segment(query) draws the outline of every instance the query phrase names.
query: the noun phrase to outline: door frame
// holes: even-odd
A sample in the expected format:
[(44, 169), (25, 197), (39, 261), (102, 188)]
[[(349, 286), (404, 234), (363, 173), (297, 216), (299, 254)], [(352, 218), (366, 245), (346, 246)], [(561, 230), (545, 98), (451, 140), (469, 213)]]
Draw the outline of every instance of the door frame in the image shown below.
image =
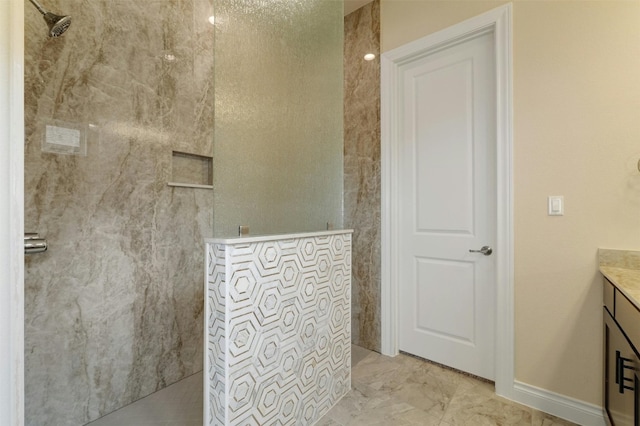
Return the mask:
[(399, 208), (398, 185), (398, 146), (395, 142), (399, 129), (401, 107), (398, 94), (399, 68), (405, 63), (428, 53), (464, 39), (470, 35), (490, 28), (495, 33), (497, 130), (497, 237), (495, 250), (496, 267), (495, 387), (498, 395), (511, 396), (514, 383), (514, 297), (513, 264), (513, 172), (512, 149), (513, 145), (512, 104), (512, 7), (510, 3), (394, 49), (381, 55), (381, 251), (382, 258), (381, 271), (381, 350), (384, 355), (394, 356), (399, 353), (398, 342), (398, 226)]
[(12, 426), (20, 426), (24, 425), (24, 274), (24, 123), (24, 0), (0, 1), (0, 153), (0, 170), (2, 174), (0, 181), (0, 206), (8, 206), (0, 208), (0, 268), (3, 272), (0, 276), (0, 333), (1, 341), (9, 343), (0, 350), (0, 423)]

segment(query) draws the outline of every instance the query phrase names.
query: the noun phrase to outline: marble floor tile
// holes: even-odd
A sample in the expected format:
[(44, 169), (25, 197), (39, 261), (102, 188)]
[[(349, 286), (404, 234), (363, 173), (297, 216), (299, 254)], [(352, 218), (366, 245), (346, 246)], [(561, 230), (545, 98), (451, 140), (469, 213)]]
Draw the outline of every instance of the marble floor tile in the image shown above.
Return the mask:
[(495, 394), (494, 384), (403, 353), (393, 359), (370, 351), (367, 356), (358, 347), (360, 360), (352, 366), (352, 390), (316, 425), (325, 426), (385, 425), (390, 426), (419, 425), (428, 426), (476, 426), (493, 425), (570, 426), (575, 424), (502, 398)]
[[(405, 354), (390, 358), (353, 345), (352, 350), (352, 390), (321, 419), (317, 422), (316, 426), (471, 426), (497, 425), (514, 426), (518, 425), (535, 426), (572, 426), (572, 423), (512, 402), (495, 395), (493, 384)], [(146, 398), (93, 422), (89, 426), (202, 426), (202, 378), (200, 374), (196, 374)]]
[(372, 352), (359, 346), (353, 345), (352, 346), (351, 355), (352, 357), (351, 362), (351, 366), (354, 367), (371, 353)]
[(532, 410), (532, 426), (570, 426), (574, 425), (574, 423), (564, 420), (536, 410)]

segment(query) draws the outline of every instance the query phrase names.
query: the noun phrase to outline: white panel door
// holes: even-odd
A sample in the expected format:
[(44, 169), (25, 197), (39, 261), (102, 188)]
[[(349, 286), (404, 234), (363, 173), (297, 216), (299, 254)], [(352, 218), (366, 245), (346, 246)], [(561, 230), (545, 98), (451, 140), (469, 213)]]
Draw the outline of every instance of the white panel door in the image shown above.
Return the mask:
[(434, 50), (400, 67), (399, 89), (401, 110), (398, 166), (399, 198), (399, 349), (488, 379), (494, 379), (495, 304), (496, 280), (494, 256), (469, 251), (496, 243), (496, 129), (494, 32), (484, 32), (448, 47)]

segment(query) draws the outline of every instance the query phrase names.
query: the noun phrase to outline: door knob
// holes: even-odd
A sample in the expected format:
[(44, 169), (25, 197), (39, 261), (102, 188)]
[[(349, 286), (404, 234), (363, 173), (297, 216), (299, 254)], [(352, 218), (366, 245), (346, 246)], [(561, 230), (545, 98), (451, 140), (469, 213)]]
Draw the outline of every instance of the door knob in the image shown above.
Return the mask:
[(486, 256), (487, 256), (491, 255), (493, 251), (491, 247), (487, 246), (483, 246), (480, 250), (474, 250), (470, 249), (469, 252), (474, 253), (481, 253)]

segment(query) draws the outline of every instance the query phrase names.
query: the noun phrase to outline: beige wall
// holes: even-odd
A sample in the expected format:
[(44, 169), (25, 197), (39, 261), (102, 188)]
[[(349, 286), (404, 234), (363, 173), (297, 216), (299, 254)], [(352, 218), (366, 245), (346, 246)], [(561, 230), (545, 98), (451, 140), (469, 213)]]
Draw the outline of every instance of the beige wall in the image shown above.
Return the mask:
[[(640, 174), (636, 168), (640, 153), (640, 1), (546, 1), (520, 0), (513, 3), (514, 33), (514, 140), (516, 365), (516, 380), (594, 404), (601, 405), (601, 301), (601, 279), (597, 269), (597, 247), (640, 249)], [(384, 52), (505, 3), (476, 1), (381, 0), (381, 45)], [(546, 216), (547, 195), (564, 195), (566, 204), (564, 217)]]

